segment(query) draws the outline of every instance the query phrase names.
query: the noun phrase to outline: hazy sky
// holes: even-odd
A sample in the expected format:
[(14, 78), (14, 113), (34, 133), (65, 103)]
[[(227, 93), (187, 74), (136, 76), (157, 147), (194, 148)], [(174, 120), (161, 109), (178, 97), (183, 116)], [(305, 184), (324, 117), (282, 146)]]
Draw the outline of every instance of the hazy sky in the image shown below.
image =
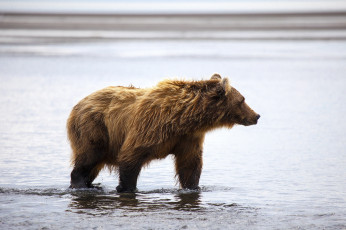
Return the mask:
[(120, 0), (48, 0), (0, 0), (0, 11), (28, 11), (51, 12), (59, 11), (64, 12), (118, 12), (122, 13), (131, 12), (137, 13), (164, 12), (214, 12), (218, 13), (227, 12), (283, 12), (316, 11), (338, 11), (342, 10), (346, 11), (346, 0), (232, 0), (228, 1), (216, 0), (218, 1), (204, 0), (200, 1), (196, 0), (177, 0), (173, 1), (165, 0), (126, 0), (128, 1)]

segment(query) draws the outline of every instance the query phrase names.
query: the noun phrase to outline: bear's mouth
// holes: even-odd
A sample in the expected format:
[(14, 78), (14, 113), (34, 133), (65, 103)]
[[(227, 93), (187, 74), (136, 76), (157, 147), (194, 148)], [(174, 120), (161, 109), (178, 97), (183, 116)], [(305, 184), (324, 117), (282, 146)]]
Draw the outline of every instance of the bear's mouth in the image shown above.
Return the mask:
[(248, 126), (257, 124), (257, 120), (251, 121), (250, 121), (246, 119), (242, 120), (241, 124), (245, 126)]

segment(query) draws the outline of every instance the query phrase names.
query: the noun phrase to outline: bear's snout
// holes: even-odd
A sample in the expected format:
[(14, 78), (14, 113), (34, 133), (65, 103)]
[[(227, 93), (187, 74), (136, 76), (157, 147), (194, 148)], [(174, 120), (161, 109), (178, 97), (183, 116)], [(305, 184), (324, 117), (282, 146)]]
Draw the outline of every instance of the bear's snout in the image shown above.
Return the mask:
[[(249, 125), (253, 125), (257, 124), (258, 120), (259, 120), (260, 116), (258, 113), (255, 117), (254, 122), (253, 120), (252, 124)], [(250, 123), (251, 123), (251, 122), (250, 121)]]
[(257, 113), (254, 124), (257, 124), (260, 117), (259, 113), (258, 115)]
[(245, 126), (256, 125), (260, 117), (260, 116), (261, 115), (257, 114), (254, 116), (243, 119), (240, 123), (241, 124)]

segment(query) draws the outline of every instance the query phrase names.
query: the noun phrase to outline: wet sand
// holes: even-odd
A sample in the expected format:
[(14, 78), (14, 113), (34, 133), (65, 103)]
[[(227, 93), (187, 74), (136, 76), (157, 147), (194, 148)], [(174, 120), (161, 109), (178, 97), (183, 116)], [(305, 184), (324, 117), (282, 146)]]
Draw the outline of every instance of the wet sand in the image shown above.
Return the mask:
[(346, 11), (331, 12), (277, 13), (249, 13), (245, 14), (229, 13), (217, 14), (209, 13), (201, 14), (197, 13), (193, 14), (180, 13), (168, 14), (101, 14), (81, 13), (77, 14), (61, 13), (26, 13), (6, 12), (0, 13), (0, 43), (58, 42), (81, 41), (144, 39), (185, 39), (194, 40), (198, 39), (211, 40), (310, 40), (346, 40)]

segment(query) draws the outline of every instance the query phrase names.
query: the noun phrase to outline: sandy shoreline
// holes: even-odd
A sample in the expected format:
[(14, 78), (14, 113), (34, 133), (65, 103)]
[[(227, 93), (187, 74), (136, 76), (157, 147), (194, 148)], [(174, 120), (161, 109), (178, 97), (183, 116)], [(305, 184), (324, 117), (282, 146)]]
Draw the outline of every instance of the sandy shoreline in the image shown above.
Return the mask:
[(0, 12), (0, 43), (26, 42), (36, 40), (48, 41), (87, 40), (145, 39), (262, 39), (327, 39), (346, 40), (346, 11), (334, 12), (280, 13), (250, 13), (242, 14), (236, 13), (218, 14), (208, 13), (202, 14), (198, 13), (194, 14), (178, 13), (164, 14), (160, 13), (152, 14), (112, 14), (80, 13), (76, 14), (68, 13), (42, 13)]
[(320, 13), (279, 13), (261, 14), (257, 13), (239, 14), (141, 14), (67, 14), (57, 13), (53, 14), (43, 13), (0, 13), (0, 29), (40, 29), (93, 30), (266, 30), (289, 29), (346, 29), (346, 12), (322, 12)]

